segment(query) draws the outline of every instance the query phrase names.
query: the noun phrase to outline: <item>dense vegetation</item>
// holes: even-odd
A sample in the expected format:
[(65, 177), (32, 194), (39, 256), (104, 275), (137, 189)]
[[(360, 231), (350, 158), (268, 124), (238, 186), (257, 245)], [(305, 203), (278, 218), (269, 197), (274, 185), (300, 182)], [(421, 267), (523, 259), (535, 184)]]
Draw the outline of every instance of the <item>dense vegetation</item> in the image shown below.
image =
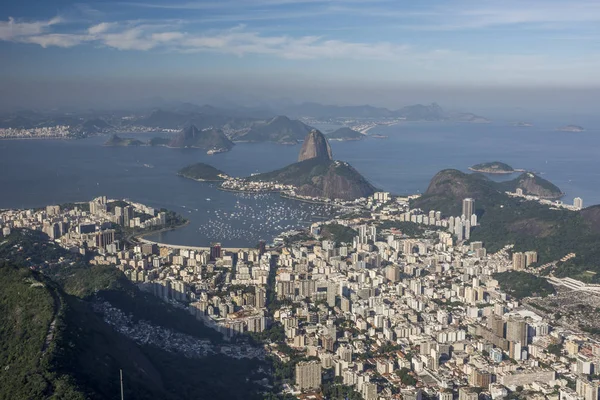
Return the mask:
[(474, 165), (469, 168), (474, 171), (490, 173), (508, 173), (514, 171), (513, 167), (505, 163), (497, 161), (493, 161), (495, 162), (490, 162), (482, 163)]
[(347, 127), (342, 127), (326, 135), (328, 139), (339, 140), (360, 140), (365, 138), (366, 136), (359, 132)]
[(255, 142), (259, 142), (268, 141), (282, 143), (296, 143), (302, 141), (306, 135), (310, 132), (311, 128), (300, 121), (290, 119), (284, 116), (278, 116), (266, 122), (257, 122), (252, 125), (250, 130), (236, 139), (241, 140)]
[(117, 147), (121, 146), (125, 147), (126, 146), (139, 146), (144, 144), (140, 141), (136, 139), (130, 138), (122, 138), (115, 134), (114, 134), (103, 144), (106, 146), (113, 146)]
[[(7, 263), (0, 262), (0, 335), (2, 342), (0, 349), (0, 399), (42, 399), (51, 397), (69, 399), (84, 399), (72, 379), (66, 375), (56, 371), (55, 358), (57, 347), (55, 343), (47, 341), (52, 321), (63, 317), (58, 292), (52, 283), (36, 272)], [(59, 330), (61, 322), (54, 323)]]
[(509, 244), (515, 244), (515, 251), (537, 250), (540, 264), (557, 261), (570, 253), (576, 253), (576, 257), (566, 262), (559, 263), (557, 269), (553, 271), (556, 276), (562, 277), (567, 276), (593, 282), (600, 282), (600, 245), (600, 228), (600, 207), (591, 207), (578, 212), (569, 211), (564, 209), (554, 209), (536, 202), (507, 196), (498, 185), (480, 174), (467, 174), (454, 170), (446, 170), (440, 172), (433, 178), (427, 191), (421, 198), (414, 200), (411, 204), (426, 211), (437, 210), (448, 216), (460, 215), (462, 199), (469, 197), (475, 198), (475, 211), (479, 218), (480, 225), (475, 228), (471, 235), (471, 241), (483, 241), (489, 252), (494, 252)]
[(221, 130), (214, 129), (200, 130), (194, 125), (190, 125), (182, 131), (169, 142), (168, 146), (176, 148), (190, 147), (204, 149), (204, 150), (215, 149), (231, 149), (234, 145)]
[[(216, 345), (223, 341), (219, 333), (207, 327), (184, 310), (173, 308), (150, 294), (142, 292), (117, 269), (111, 266), (89, 266), (83, 256), (62, 249), (41, 233), (27, 230), (16, 230), (0, 243), (0, 258), (15, 260), (42, 270), (44, 274), (22, 267), (0, 262), (0, 333), (3, 342), (0, 348), (0, 398), (13, 399), (27, 398), (90, 399), (119, 398), (119, 369), (123, 369), (125, 397), (140, 399), (176, 399), (199, 398), (234, 399), (259, 398), (255, 381), (265, 375), (259, 371), (267, 364), (258, 360), (238, 360), (218, 355), (210, 356), (203, 359), (191, 359), (182, 354), (167, 352), (156, 347), (138, 344), (118, 333), (93, 310), (93, 304), (105, 301), (131, 316), (134, 321), (142, 320), (178, 332), (209, 340)], [(56, 324), (48, 346), (45, 343), (50, 323), (56, 317)]]
[(283, 184), (292, 185), (298, 188), (298, 192), (302, 195), (349, 200), (372, 195), (376, 190), (361, 174), (348, 164), (343, 162), (314, 158), (292, 164), (278, 170), (257, 175), (247, 178), (252, 181), (262, 181), (277, 182)]
[(358, 235), (357, 231), (349, 227), (339, 224), (333, 223), (335, 224), (327, 224), (322, 226), (321, 232), (321, 236), (325, 239), (334, 241), (339, 244), (340, 243), (346, 243), (350, 244), (353, 242), (353, 238)]
[(196, 163), (183, 168), (178, 171), (178, 175), (187, 178), (196, 180), (211, 181), (220, 181), (224, 180), (223, 176), (227, 175), (222, 171), (215, 168), (210, 165), (203, 163)]
[(544, 297), (555, 293), (555, 289), (547, 280), (525, 272), (519, 271), (509, 271), (501, 273), (497, 273), (493, 275), (493, 278), (497, 280), (501, 289), (505, 292), (518, 299), (521, 299), (525, 297)]
[(500, 190), (515, 192), (518, 188), (522, 189), (524, 194), (529, 195), (537, 196), (542, 198), (555, 199), (562, 197), (564, 195), (558, 187), (547, 180), (529, 172), (525, 172), (518, 177), (510, 181), (500, 182), (496, 184)]
[(402, 234), (411, 237), (424, 237), (427, 231), (431, 231), (440, 230), (440, 227), (433, 226), (427, 225), (423, 225), (411, 222), (405, 221), (382, 221), (378, 228), (380, 232), (384, 230), (391, 229), (395, 229), (399, 230)]
[(153, 137), (148, 141), (148, 145), (153, 146), (167, 146), (171, 140), (172, 139), (167, 138), (157, 137)]

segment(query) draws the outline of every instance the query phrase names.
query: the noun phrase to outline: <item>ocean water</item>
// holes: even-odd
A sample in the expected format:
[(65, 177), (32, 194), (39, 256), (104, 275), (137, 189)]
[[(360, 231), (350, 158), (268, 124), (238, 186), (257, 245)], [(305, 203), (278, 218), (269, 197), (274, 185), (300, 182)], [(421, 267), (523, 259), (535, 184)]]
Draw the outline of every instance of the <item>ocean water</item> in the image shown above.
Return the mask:
[[(113, 198), (127, 198), (156, 207), (165, 207), (180, 213), (191, 221), (185, 228), (154, 235), (151, 239), (174, 244), (204, 246), (213, 241), (219, 241), (228, 246), (253, 246), (261, 239), (270, 240), (283, 229), (300, 226), (331, 214), (326, 208), (283, 199), (276, 195), (247, 196), (217, 190), (215, 184), (192, 181), (175, 176), (178, 169), (195, 162), (206, 162), (232, 175), (246, 176), (254, 172), (263, 172), (282, 167), (296, 160), (300, 146), (239, 143), (231, 152), (210, 156), (197, 149), (170, 149), (162, 147), (103, 147), (106, 136), (74, 141), (42, 140), (0, 140), (0, 208), (27, 208), (76, 201), (85, 201), (103, 194)], [(441, 169), (450, 168), (465, 170), (475, 163), (499, 160), (518, 168), (535, 171), (561, 188), (566, 194), (564, 201), (571, 201), (575, 197), (582, 197), (585, 205), (600, 204), (600, 122), (586, 121), (586, 131), (581, 133), (559, 132), (555, 128), (568, 123), (533, 121), (535, 126), (526, 128), (514, 127), (507, 121), (488, 124), (434, 123), (403, 123), (395, 126), (374, 128), (371, 132), (386, 135), (387, 139), (368, 138), (362, 141), (331, 142), (334, 158), (347, 161), (379, 188), (398, 194), (424, 193), (432, 176)], [(145, 141), (155, 134), (134, 134)], [(512, 177), (504, 176), (493, 179), (508, 179)]]

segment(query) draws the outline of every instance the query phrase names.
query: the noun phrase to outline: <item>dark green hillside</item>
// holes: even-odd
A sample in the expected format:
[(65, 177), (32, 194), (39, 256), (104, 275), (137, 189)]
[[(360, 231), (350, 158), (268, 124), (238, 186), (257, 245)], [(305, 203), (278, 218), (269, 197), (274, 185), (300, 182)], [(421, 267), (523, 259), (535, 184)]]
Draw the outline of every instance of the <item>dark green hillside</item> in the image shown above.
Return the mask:
[(155, 138), (151, 138), (148, 142), (148, 145), (153, 146), (166, 146), (170, 143), (171, 139), (167, 138), (157, 137), (153, 137)]
[(225, 179), (222, 177), (227, 175), (224, 172), (207, 164), (203, 163), (195, 163), (197, 164), (190, 165), (183, 168), (178, 171), (178, 175), (187, 178), (196, 180), (213, 181), (222, 181)]
[(247, 179), (255, 181), (268, 181), (297, 186), (299, 194), (309, 196), (336, 199), (353, 200), (357, 198), (369, 196), (375, 192), (375, 188), (351, 166), (344, 162), (314, 158), (292, 164), (279, 170), (253, 176)]
[[(43, 399), (51, 397), (69, 399), (85, 399), (70, 376), (57, 370), (55, 362), (58, 347), (51, 341), (47, 342), (48, 333), (52, 332), (55, 336), (61, 328), (64, 311), (61, 306), (60, 293), (53, 284), (39, 274), (24, 268), (19, 268), (12, 264), (0, 262), (0, 336), (0, 364), (3, 368), (0, 372), (0, 399)], [(51, 323), (57, 317), (56, 329), (51, 331)]]
[[(432, 180), (425, 194), (412, 202), (412, 207), (417, 207), (426, 211), (438, 210), (447, 216), (455, 216), (461, 214), (462, 198), (471, 197), (475, 199), (475, 208), (479, 218), (480, 225), (472, 230), (471, 241), (483, 241), (488, 251), (494, 252), (508, 244), (515, 244), (515, 251), (537, 250), (539, 254), (539, 263), (543, 264), (558, 260), (573, 251), (578, 257), (561, 264), (553, 273), (558, 276), (568, 276), (600, 283), (600, 231), (598, 227), (600, 223), (600, 207), (591, 207), (579, 212), (554, 209), (536, 202), (510, 197), (503, 192), (506, 188), (506, 183), (498, 184), (478, 174), (466, 174), (456, 170), (445, 170), (438, 173)], [(585, 271), (597, 272), (591, 274)]]
[(237, 140), (256, 142), (260, 142), (267, 141), (281, 143), (297, 143), (303, 140), (307, 134), (311, 131), (311, 128), (300, 121), (290, 119), (284, 116), (279, 116), (267, 121), (254, 123), (248, 132), (243, 135), (238, 137)]
[(557, 199), (563, 196), (562, 192), (558, 187), (547, 180), (529, 172), (525, 172), (515, 179), (510, 181), (498, 183), (499, 188), (506, 191), (515, 192), (517, 188), (522, 189), (525, 195), (531, 195), (546, 199)]
[(359, 132), (347, 127), (342, 127), (326, 135), (327, 138), (333, 140), (363, 140), (366, 136)]
[(193, 124), (182, 130), (182, 131), (170, 141), (168, 145), (169, 147), (180, 148), (189, 147), (207, 150), (213, 149), (230, 150), (234, 145), (221, 130), (214, 129), (200, 130)]
[[(215, 355), (199, 359), (187, 358), (184, 354), (168, 352), (152, 346), (140, 344), (119, 333), (94, 310), (94, 305), (106, 302), (130, 316), (134, 322), (146, 321), (154, 326), (208, 340), (217, 345), (223, 342), (219, 333), (207, 327), (184, 310), (174, 308), (148, 293), (142, 292), (117, 269), (111, 266), (90, 266), (80, 257), (61, 249), (42, 235), (17, 230), (0, 244), (0, 258), (27, 260), (39, 267), (38, 259), (45, 258), (42, 273), (0, 262), (0, 336), (2, 345), (0, 349), (0, 399), (47, 399), (52, 398), (75, 399), (111, 399), (119, 397), (119, 370), (123, 369), (125, 398), (146, 399), (187, 399), (192, 398), (235, 399), (258, 398), (259, 387), (253, 382), (259, 378), (258, 369), (266, 364), (258, 360), (236, 359)], [(44, 345), (50, 323), (56, 316), (57, 320), (48, 346)]]
[(140, 141), (136, 139), (130, 138), (122, 138), (115, 134), (113, 134), (104, 144), (105, 146), (116, 147), (139, 146), (143, 145), (144, 144)]
[(514, 172), (514, 168), (505, 163), (497, 161), (493, 161), (495, 162), (490, 162), (477, 164), (470, 167), (469, 169), (473, 171), (479, 172), (490, 173), (510, 173)]
[(357, 231), (349, 227), (339, 224), (327, 224), (322, 226), (321, 235), (324, 239), (332, 240), (338, 243), (344, 242), (345, 243), (352, 243), (354, 237), (358, 235)]
[(497, 280), (501, 289), (517, 299), (521, 299), (525, 297), (545, 297), (556, 292), (554, 288), (547, 280), (525, 272), (519, 271), (508, 271), (501, 273), (497, 273), (493, 275), (493, 278)]

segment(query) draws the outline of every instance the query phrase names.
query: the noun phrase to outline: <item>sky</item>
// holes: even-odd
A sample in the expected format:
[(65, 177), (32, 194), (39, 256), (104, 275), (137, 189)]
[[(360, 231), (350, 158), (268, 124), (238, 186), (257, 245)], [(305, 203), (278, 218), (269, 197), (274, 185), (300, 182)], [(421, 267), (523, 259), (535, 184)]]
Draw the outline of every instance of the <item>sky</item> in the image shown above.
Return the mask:
[(417, 102), (446, 102), (455, 107), (487, 106), (500, 108), (539, 106), (550, 108), (582, 107), (591, 112), (600, 88), (600, 0), (455, 0), (364, 0), (140, 0), (75, 2), (63, 0), (19, 0), (0, 4), (0, 107), (55, 106), (81, 105), (102, 106), (125, 104), (155, 97), (173, 100), (204, 102), (225, 100), (249, 103), (286, 99), (344, 104), (374, 104), (393, 108)]

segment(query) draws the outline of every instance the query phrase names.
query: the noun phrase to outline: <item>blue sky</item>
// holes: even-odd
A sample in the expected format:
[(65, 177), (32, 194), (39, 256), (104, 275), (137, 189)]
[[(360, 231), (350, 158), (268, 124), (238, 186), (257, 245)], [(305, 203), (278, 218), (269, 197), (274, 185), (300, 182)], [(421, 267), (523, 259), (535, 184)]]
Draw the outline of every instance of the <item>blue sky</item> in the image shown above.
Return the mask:
[(594, 0), (502, 0), (415, 1), (393, 0), (229, 0), (211, 1), (177, 0), (168, 1), (148, 0), (74, 2), (62, 0), (22, 0), (3, 3), (0, 7), (1, 86), (17, 90), (20, 82), (43, 81), (49, 83), (97, 80), (107, 82), (188, 80), (192, 82), (294, 82), (298, 85), (317, 82), (334, 87), (346, 85), (380, 87), (397, 85), (452, 87), (554, 87), (577, 88), (600, 87), (600, 1)]

